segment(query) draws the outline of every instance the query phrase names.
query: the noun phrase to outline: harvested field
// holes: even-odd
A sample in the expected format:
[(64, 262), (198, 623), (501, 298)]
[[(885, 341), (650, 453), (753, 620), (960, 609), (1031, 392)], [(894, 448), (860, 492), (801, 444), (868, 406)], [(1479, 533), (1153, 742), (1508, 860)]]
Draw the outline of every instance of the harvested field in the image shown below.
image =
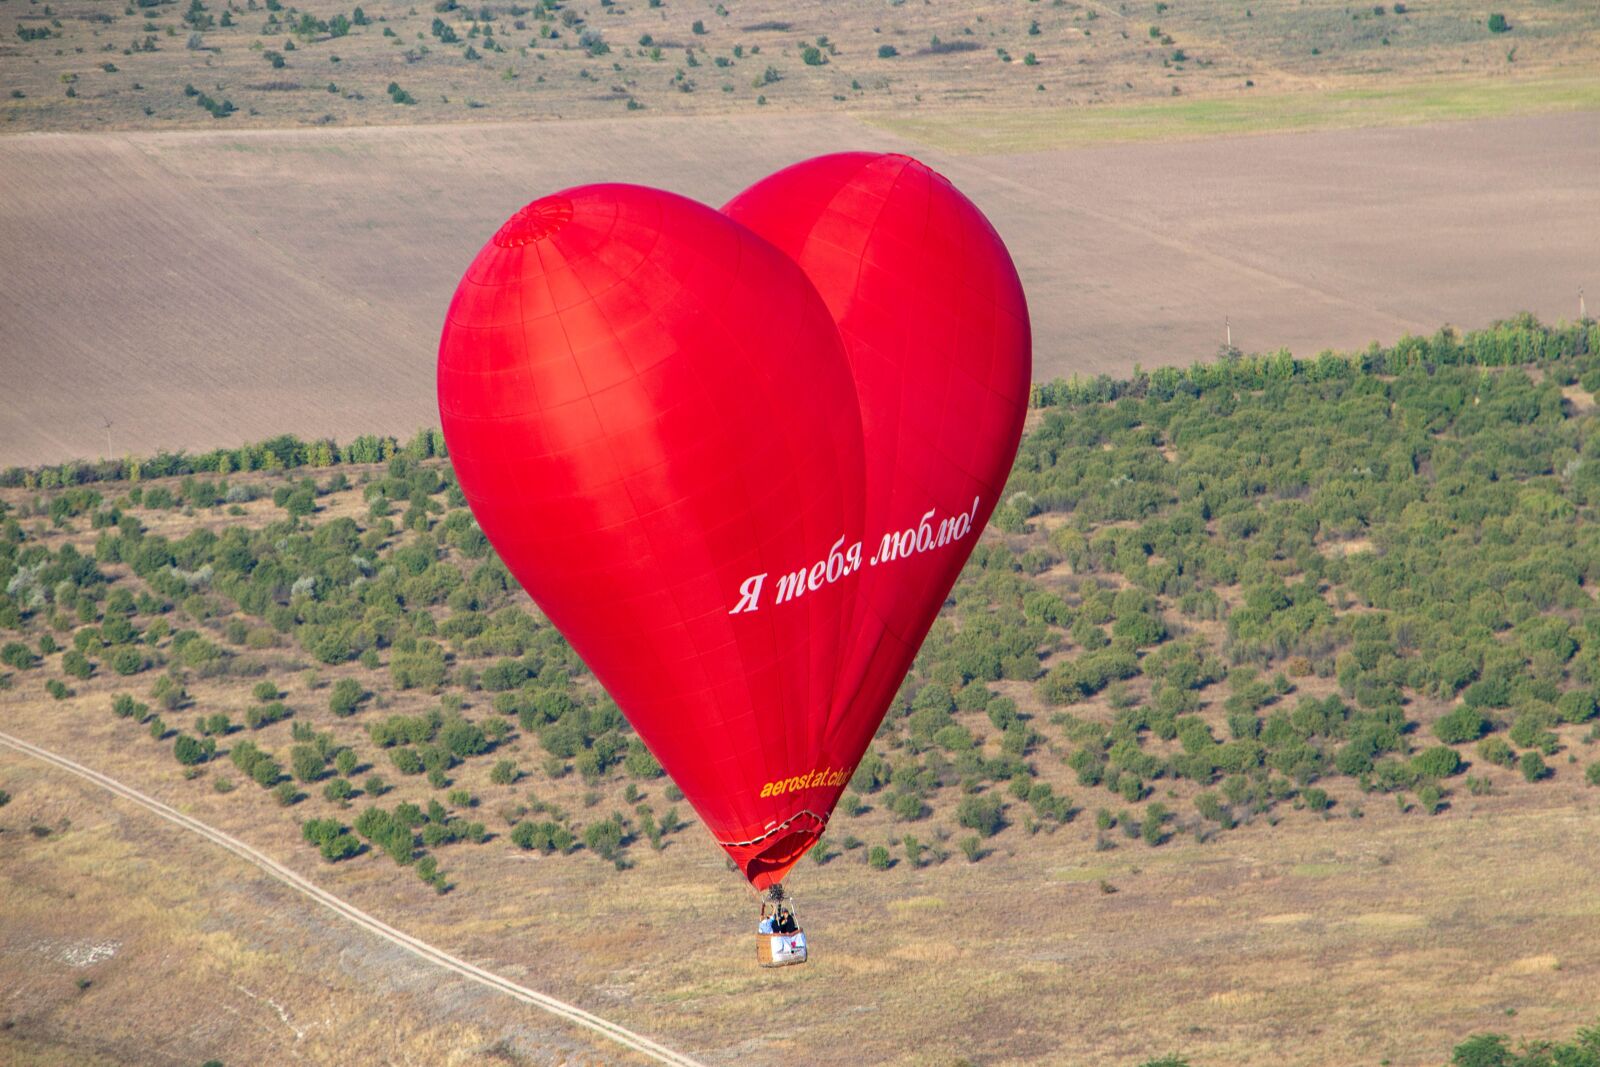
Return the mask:
[(445, 305), (465, 262), (502, 217), (542, 192), (603, 177), (659, 184), (718, 204), (765, 172), (812, 153), (862, 147), (915, 152), (950, 175), (985, 209), (1011, 245), (1032, 299), (1039, 378), (1188, 363), (1215, 353), (1227, 318), (1241, 349), (1353, 347), (1450, 322), (1470, 328), (1524, 309), (1553, 320), (1575, 314), (1579, 287), (1600, 291), (1593, 252), (1600, 229), (1600, 113), (1591, 111), (1435, 125), (1052, 149), (1011, 154), (955, 154), (843, 116), (725, 116), (535, 124), (183, 133), (33, 134), (0, 139), (0, 320), (0, 465), (226, 445), (288, 431), (346, 439), (363, 432), (407, 433), (433, 421), (433, 348)]

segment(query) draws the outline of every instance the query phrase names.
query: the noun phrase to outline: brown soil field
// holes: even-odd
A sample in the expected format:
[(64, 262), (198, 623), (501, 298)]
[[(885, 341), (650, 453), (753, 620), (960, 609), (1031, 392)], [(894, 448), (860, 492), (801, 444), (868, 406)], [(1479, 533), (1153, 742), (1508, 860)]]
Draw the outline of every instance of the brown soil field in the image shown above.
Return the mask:
[(947, 173), (988, 213), (1012, 248), (1031, 297), (1039, 378), (1185, 363), (1214, 354), (1228, 322), (1241, 349), (1352, 347), (1449, 322), (1471, 328), (1524, 309), (1553, 320), (1575, 315), (1580, 287), (1596, 292), (1594, 247), (1600, 234), (1600, 111), (1462, 122), (1020, 151), (965, 151), (948, 126), (926, 131), (839, 114), (737, 115), (553, 123), (157, 133), (27, 134), (0, 139), (0, 372), (0, 465), (232, 444), (284, 432), (346, 439), (367, 431), (406, 434), (433, 421), (433, 349), (441, 316), (461, 270), (497, 223), (527, 200), (570, 184), (613, 178), (662, 185), (718, 204), (764, 173), (804, 156), (851, 147), (911, 151)]

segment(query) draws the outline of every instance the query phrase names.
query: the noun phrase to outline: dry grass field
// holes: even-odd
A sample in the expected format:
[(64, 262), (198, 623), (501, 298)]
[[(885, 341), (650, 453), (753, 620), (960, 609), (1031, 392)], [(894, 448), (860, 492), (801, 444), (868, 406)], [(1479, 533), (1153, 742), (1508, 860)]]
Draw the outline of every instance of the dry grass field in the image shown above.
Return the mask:
[(1354, 347), (1451, 322), (1470, 328), (1526, 308), (1550, 320), (1574, 316), (1580, 286), (1600, 293), (1594, 254), (1600, 205), (1600, 111), (1570, 114), (1202, 140), (1059, 147), (1007, 143), (1002, 152), (952, 152), (948, 129), (906, 128), (903, 134), (844, 115), (699, 117), (533, 124), (111, 134), (32, 134), (0, 138), (0, 298), (0, 465), (217, 446), (287, 431), (344, 438), (371, 431), (405, 434), (434, 421), (433, 358), (442, 311), (466, 262), (498, 221), (537, 194), (602, 177), (658, 184), (718, 204), (764, 173), (809, 154), (859, 147), (913, 151), (950, 175), (989, 214), (1011, 246), (1031, 298), (1038, 378), (1178, 364), (1213, 355), (1228, 320), (1242, 349)]
[(0, 759), (0, 779), (17, 798), (0, 813), (0, 858), (8, 872), (0, 881), (0, 1060), (15, 1067), (116, 1067), (133, 1064), (265, 1063), (462, 1065), (483, 1063), (586, 1064), (645, 1062), (502, 997), (438, 970), (328, 914), (241, 861), (86, 783), (7, 751)]

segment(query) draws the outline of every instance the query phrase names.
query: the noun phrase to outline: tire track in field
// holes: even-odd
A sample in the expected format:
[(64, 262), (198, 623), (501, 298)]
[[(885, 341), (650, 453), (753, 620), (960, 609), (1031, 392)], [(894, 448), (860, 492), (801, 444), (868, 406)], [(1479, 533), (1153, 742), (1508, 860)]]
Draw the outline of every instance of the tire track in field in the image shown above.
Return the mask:
[(218, 845), (361, 928), (400, 947), (422, 959), (586, 1029), (657, 1062), (675, 1067), (704, 1067), (698, 1061), (582, 1009), (520, 985), (459, 958), (396, 929), (315, 884), (248, 845), (104, 774), (1, 731), (0, 744), (84, 779)]

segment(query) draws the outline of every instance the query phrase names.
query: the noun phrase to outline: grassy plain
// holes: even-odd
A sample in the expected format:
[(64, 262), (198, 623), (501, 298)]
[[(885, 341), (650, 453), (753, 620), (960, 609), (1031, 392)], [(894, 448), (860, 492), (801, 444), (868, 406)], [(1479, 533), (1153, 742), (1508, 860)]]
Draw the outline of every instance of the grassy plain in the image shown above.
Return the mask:
[(936, 114), (876, 113), (861, 116), (865, 122), (924, 145), (957, 154), (1006, 154), (1124, 142), (1185, 140), (1274, 132), (1406, 125), (1600, 109), (1600, 78), (1575, 73), (1553, 78), (1451, 78), (1330, 88), (1316, 92), (1282, 92), (1116, 105), (1095, 108), (950, 111)]

